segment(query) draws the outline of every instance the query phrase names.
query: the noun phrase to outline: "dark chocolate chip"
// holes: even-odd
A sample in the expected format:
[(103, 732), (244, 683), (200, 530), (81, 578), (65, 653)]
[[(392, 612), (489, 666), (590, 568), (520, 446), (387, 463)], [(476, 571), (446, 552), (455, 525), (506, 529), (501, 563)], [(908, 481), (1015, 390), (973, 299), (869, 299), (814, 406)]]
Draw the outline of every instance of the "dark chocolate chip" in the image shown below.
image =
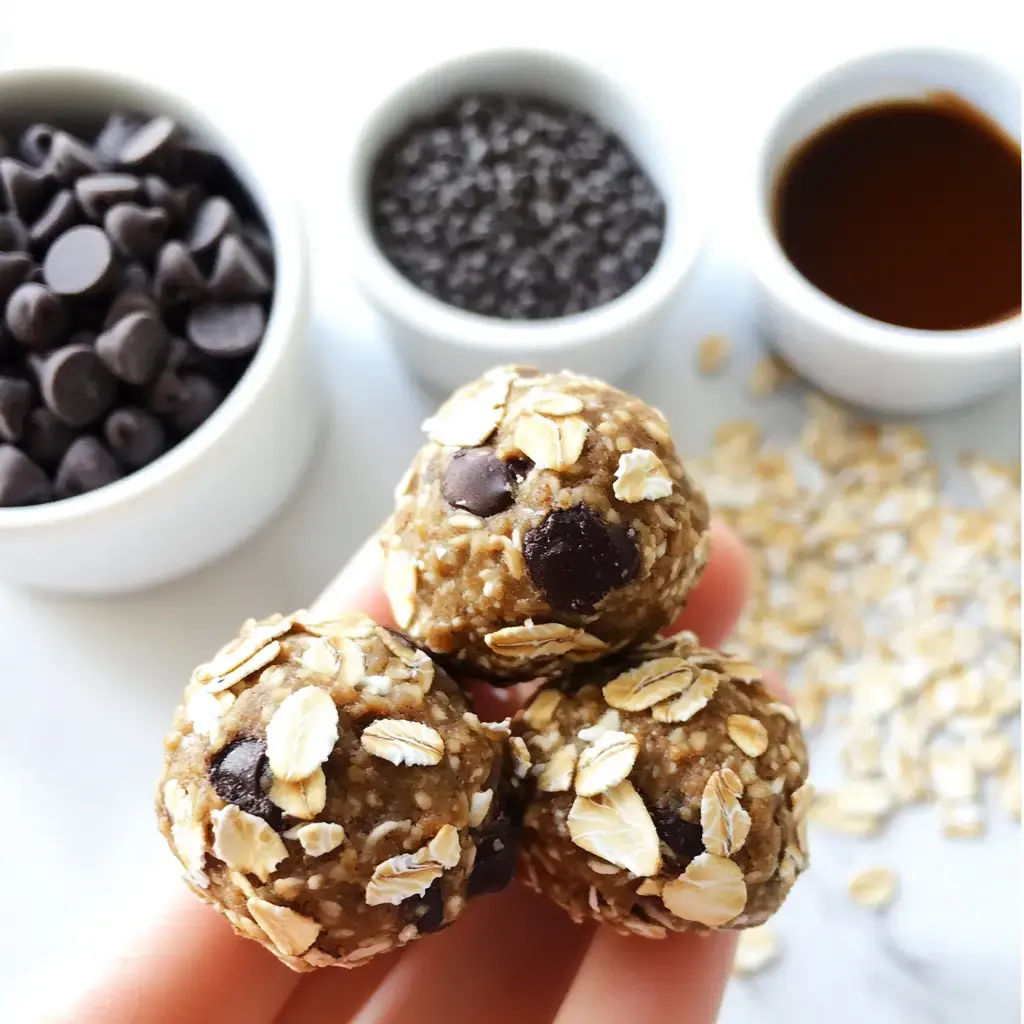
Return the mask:
[(27, 252), (30, 246), (29, 232), (22, 220), (14, 213), (0, 215), (0, 250), (5, 250), (0, 255), (8, 255), (18, 251)]
[(82, 435), (71, 444), (61, 461), (55, 476), (54, 491), (58, 499), (73, 497), (103, 487), (121, 478), (123, 474), (115, 459), (99, 440), (89, 435)]
[(188, 247), (195, 255), (210, 251), (226, 234), (237, 232), (240, 226), (239, 218), (233, 206), (222, 196), (213, 196), (203, 201), (195, 215), (188, 234)]
[(111, 372), (117, 377), (128, 384), (141, 385), (151, 380), (164, 361), (169, 342), (167, 331), (159, 319), (150, 312), (138, 311), (127, 314), (95, 339), (96, 352)]
[(46, 249), (56, 238), (81, 221), (81, 212), (74, 195), (69, 189), (63, 189), (55, 195), (44, 211), (33, 224), (29, 233), (30, 241), (37, 251)]
[(162, 453), (166, 445), (166, 436), (160, 421), (144, 410), (132, 407), (127, 407), (111, 412), (104, 425), (104, 437), (109, 448), (120, 463), (130, 469), (136, 469), (148, 464)]
[(224, 394), (210, 378), (197, 374), (187, 374), (180, 377), (177, 383), (177, 393), (173, 408), (168, 412), (168, 417), (173, 427), (183, 437), (195, 430), (210, 417), (223, 400)]
[(18, 146), (18, 152), (21, 159), (32, 166), (39, 167), (44, 163), (49, 154), (53, 139), (57, 133), (57, 129), (50, 125), (42, 123), (35, 123), (25, 129), (21, 136)]
[(95, 222), (101, 221), (109, 210), (117, 204), (130, 201), (136, 198), (140, 189), (140, 182), (137, 177), (126, 174), (108, 172), (85, 175), (77, 180), (74, 185), (75, 194), (82, 209), (88, 218)]
[(68, 185), (83, 175), (100, 170), (100, 165), (93, 153), (82, 141), (65, 132), (59, 131), (52, 136), (50, 149), (42, 168), (54, 179), (64, 185)]
[(534, 462), (530, 459), (525, 457), (506, 460), (506, 464), (517, 483), (521, 483), (525, 480), (529, 473), (534, 467)]
[(676, 857), (681, 869), (704, 851), (703, 832), (700, 822), (689, 822), (680, 817), (676, 809), (648, 806), (659, 837)]
[(124, 146), (135, 133), (144, 123), (144, 119), (128, 114), (118, 112), (110, 115), (103, 127), (93, 142), (93, 151), (104, 166), (111, 167), (117, 164)]
[(467, 894), (471, 897), (501, 891), (509, 885), (514, 875), (520, 837), (521, 828), (507, 817), (501, 816), (473, 831), (476, 842), (476, 857), (473, 869), (468, 881)]
[(143, 193), (151, 205), (165, 210), (172, 225), (191, 221), (204, 195), (202, 187), (193, 183), (178, 187), (174, 187), (161, 177), (154, 175), (148, 175), (142, 181)]
[(527, 532), (523, 541), (523, 553), (533, 583), (555, 609), (577, 613), (590, 613), (601, 599), (612, 590), (624, 586), (634, 579), (640, 566), (640, 554), (634, 531), (605, 521), (588, 506), (581, 504), (551, 512), (542, 523)]
[(12, 445), (0, 444), (0, 507), (12, 507), (39, 504), (52, 500), (53, 492), (50, 481), (45, 472), (23, 452)]
[(32, 403), (32, 387), (26, 380), (0, 375), (0, 439), (13, 443), (19, 441), (22, 436), (26, 418)]
[(124, 166), (158, 168), (164, 164), (177, 145), (178, 129), (176, 123), (166, 116), (157, 116), (138, 129), (123, 143), (118, 160)]
[(232, 233), (221, 238), (209, 283), (210, 295), (217, 300), (224, 301), (260, 298), (271, 291), (271, 282), (260, 263), (248, 248)]
[(206, 287), (205, 282), (194, 260), (182, 243), (178, 241), (171, 241), (164, 245), (157, 257), (153, 283), (154, 291), (158, 300), (163, 304), (172, 306), (198, 301), (205, 296)]
[(129, 288), (116, 296), (112, 301), (103, 320), (103, 329), (107, 330), (130, 313), (142, 312), (151, 314), (159, 319), (159, 309), (156, 303), (145, 291)]
[(242, 227), (241, 235), (246, 244), (259, 261), (268, 275), (272, 275), (274, 270), (274, 254), (273, 245), (267, 232), (255, 224), (247, 224)]
[(31, 222), (43, 208), (52, 190), (52, 185), (47, 175), (43, 172), (12, 158), (1, 158), (0, 163), (0, 179), (10, 209), (24, 221)]
[(415, 926), (421, 934), (434, 933), (444, 928), (444, 900), (439, 881), (435, 879), (421, 896), (406, 899), (399, 903), (402, 920)]
[(31, 258), (26, 252), (0, 252), (0, 305), (4, 305), (16, 288), (26, 280), (35, 266)]
[(454, 507), (466, 510), (474, 515), (486, 518), (508, 509), (514, 502), (512, 483), (513, 476), (508, 465), (497, 457), (492, 447), (480, 447), (459, 450), (452, 457), (445, 471), (442, 484), (442, 492), (446, 502)]
[(144, 261), (150, 259), (161, 246), (168, 228), (169, 220), (167, 213), (159, 208), (146, 208), (133, 203), (119, 203), (112, 207), (104, 217), (104, 228), (114, 246), (121, 255), (129, 259)]
[(43, 405), (29, 411), (24, 427), (20, 446), (31, 459), (47, 470), (55, 470), (68, 448), (78, 435), (76, 428), (65, 423)]
[(83, 344), (72, 344), (59, 349), (46, 358), (39, 370), (40, 391), (48, 409), (70, 426), (85, 426), (100, 418), (110, 407), (117, 392), (117, 381), (91, 346)]
[(276, 830), (282, 826), (282, 813), (267, 797), (266, 792), (272, 780), (266, 753), (266, 743), (257, 739), (241, 739), (233, 742), (213, 760), (208, 773), (209, 780), (219, 797), (227, 803), (236, 805), (242, 810), (263, 819)]
[(100, 228), (92, 225), (84, 225), (72, 228), (54, 241), (46, 255), (43, 266), (45, 280), (52, 290), (61, 296), (87, 297), (103, 291), (116, 275), (116, 265), (110, 241)]
[(265, 327), (265, 315), (260, 303), (254, 302), (224, 303), (210, 302), (190, 310), (188, 315), (186, 329), (190, 340), (203, 351), (216, 357), (235, 357), (250, 353), (258, 346)]
[(6, 302), (5, 322), (12, 335), (23, 345), (37, 352), (53, 347), (65, 338), (68, 328), (68, 314), (63, 302), (44, 285), (32, 282), (26, 282), (17, 287)]

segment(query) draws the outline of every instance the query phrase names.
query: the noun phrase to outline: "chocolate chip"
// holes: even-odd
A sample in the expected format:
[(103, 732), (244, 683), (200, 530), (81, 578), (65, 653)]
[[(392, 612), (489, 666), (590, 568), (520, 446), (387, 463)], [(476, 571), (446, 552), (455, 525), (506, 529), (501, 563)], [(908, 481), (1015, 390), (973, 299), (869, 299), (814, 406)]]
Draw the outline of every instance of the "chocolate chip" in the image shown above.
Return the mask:
[(186, 374), (178, 379), (174, 406), (167, 415), (173, 427), (182, 436), (188, 435), (209, 418), (223, 400), (224, 394), (211, 379), (198, 374)]
[(72, 228), (56, 239), (47, 253), (43, 265), (44, 277), (51, 289), (59, 295), (82, 297), (91, 296), (105, 289), (115, 275), (116, 266), (110, 241), (101, 229), (91, 224)]
[(248, 248), (233, 233), (221, 238), (209, 283), (209, 290), (212, 297), (221, 301), (260, 298), (271, 291), (271, 282), (260, 263)]
[(175, 224), (191, 221), (204, 196), (201, 186), (191, 183), (178, 187), (171, 186), (164, 178), (154, 175), (148, 175), (142, 181), (143, 193), (150, 204), (163, 210), (167, 213), (170, 223)]
[(191, 341), (204, 352), (217, 357), (234, 357), (248, 354), (258, 346), (265, 327), (265, 315), (259, 303), (252, 302), (228, 303), (210, 302), (190, 310), (186, 324), (186, 330)]
[(274, 270), (274, 254), (273, 245), (267, 232), (257, 225), (253, 224), (247, 224), (242, 227), (241, 235), (246, 244), (259, 261), (268, 275), (272, 275)]
[(178, 128), (174, 121), (165, 116), (157, 116), (138, 129), (123, 143), (119, 156), (119, 162), (126, 166), (160, 168), (166, 164), (170, 155), (176, 147)]
[(507, 817), (500, 817), (474, 831), (476, 842), (476, 859), (467, 886), (467, 895), (471, 897), (501, 891), (509, 885), (514, 875), (521, 829)]
[(551, 512), (542, 523), (527, 532), (523, 541), (523, 553), (532, 581), (554, 608), (575, 613), (590, 613), (604, 596), (634, 579), (640, 566), (640, 555), (634, 531), (605, 521), (588, 506), (581, 504)]
[(484, 518), (504, 511), (514, 503), (512, 484), (512, 474), (507, 464), (497, 457), (492, 447), (480, 447), (460, 450), (454, 454), (445, 470), (442, 485), (442, 491), (445, 501), (450, 505)]
[(94, 153), (104, 166), (111, 167), (116, 164), (126, 143), (144, 123), (144, 119), (120, 112), (115, 112), (109, 116), (103, 127), (94, 140), (92, 147)]
[(34, 267), (33, 261), (26, 252), (0, 252), (0, 305), (5, 304), (16, 288), (26, 280)]
[(74, 188), (79, 204), (88, 218), (95, 222), (101, 221), (107, 212), (116, 204), (130, 201), (136, 198), (140, 189), (140, 180), (132, 175), (116, 173), (97, 173), (83, 176), (75, 182)]
[(119, 203), (112, 207), (104, 216), (104, 228), (114, 246), (121, 255), (129, 259), (145, 261), (152, 257), (162, 244), (168, 227), (169, 219), (165, 211), (158, 208), (151, 209), (132, 203)]
[(38, 168), (44, 163), (49, 154), (54, 136), (58, 130), (50, 125), (42, 123), (36, 123), (25, 129), (20, 138), (18, 148), (19, 156), (27, 163)]
[(678, 860), (680, 870), (704, 851), (703, 832), (700, 822), (689, 822), (680, 817), (676, 809), (654, 806), (649, 806), (650, 813), (659, 837), (669, 848)]
[(27, 282), (17, 287), (6, 302), (5, 322), (12, 335), (23, 345), (34, 351), (43, 351), (59, 343), (66, 335), (68, 327), (68, 316), (63, 301), (42, 284)]
[(10, 209), (16, 213), (23, 221), (30, 222), (36, 217), (45, 204), (52, 190), (52, 186), (45, 172), (33, 168), (17, 160), (9, 158), (0, 158), (0, 181)]
[(172, 241), (163, 246), (157, 257), (153, 281), (154, 291), (158, 300), (165, 305), (177, 305), (196, 301), (204, 297), (206, 289), (205, 282), (194, 260), (181, 242)]
[(434, 933), (444, 928), (444, 900), (438, 880), (434, 880), (421, 896), (405, 899), (399, 904), (402, 920), (415, 926), (421, 934)]
[(29, 232), (30, 243), (38, 250), (45, 249), (60, 235), (81, 221), (81, 212), (74, 196), (70, 189), (63, 189), (54, 196), (45, 210), (33, 224)]
[(512, 474), (517, 483), (521, 483), (525, 480), (529, 473), (534, 467), (534, 462), (530, 459), (525, 457), (506, 460), (506, 465)]
[(54, 491), (58, 499), (73, 497), (103, 487), (121, 478), (123, 474), (115, 459), (99, 440), (89, 435), (83, 435), (75, 440), (68, 449), (61, 461), (54, 480)]
[(27, 252), (30, 246), (29, 232), (20, 218), (14, 213), (0, 215), (0, 250), (5, 250), (5, 255), (18, 251)]
[(188, 236), (188, 247), (193, 254), (200, 254), (211, 250), (225, 234), (237, 232), (240, 226), (239, 218), (233, 206), (221, 196), (213, 196), (203, 201), (194, 218)]
[(209, 768), (208, 777), (218, 796), (227, 803), (236, 805), (242, 810), (263, 819), (275, 829), (280, 829), (282, 822), (282, 813), (265, 794), (272, 780), (264, 741), (256, 739), (243, 739), (235, 741), (216, 757)]
[(13, 443), (21, 438), (26, 418), (32, 404), (32, 387), (26, 380), (0, 375), (0, 439)]
[(100, 164), (90, 150), (78, 139), (65, 132), (58, 131), (52, 137), (49, 151), (42, 169), (46, 171), (53, 179), (65, 185), (69, 185), (83, 175), (100, 170)]
[(42, 469), (20, 450), (12, 445), (0, 445), (0, 507), (10, 507), (32, 505), (46, 502), (52, 500), (53, 492), (50, 481)]
[(121, 465), (129, 469), (137, 469), (150, 463), (162, 453), (166, 445), (166, 436), (160, 421), (144, 410), (132, 406), (113, 411), (105, 421), (103, 433), (108, 446)]
[(84, 344), (72, 344), (59, 349), (46, 358), (39, 370), (40, 391), (47, 407), (66, 423), (72, 426), (85, 426), (101, 417), (113, 402), (117, 389), (117, 382), (93, 348)]
[(144, 291), (131, 288), (118, 294), (112, 301), (103, 320), (103, 329), (107, 330), (127, 315), (138, 312), (148, 313), (155, 317), (159, 318), (159, 309), (155, 301)]
[(95, 346), (96, 352), (108, 368), (115, 376), (129, 384), (140, 385), (150, 380), (161, 366), (167, 351), (169, 337), (162, 322), (149, 312), (139, 311), (127, 314), (96, 339)]
[(24, 427), (20, 446), (31, 459), (47, 470), (54, 470), (71, 444), (77, 436), (77, 430), (62, 421), (50, 410), (43, 405), (29, 411)]

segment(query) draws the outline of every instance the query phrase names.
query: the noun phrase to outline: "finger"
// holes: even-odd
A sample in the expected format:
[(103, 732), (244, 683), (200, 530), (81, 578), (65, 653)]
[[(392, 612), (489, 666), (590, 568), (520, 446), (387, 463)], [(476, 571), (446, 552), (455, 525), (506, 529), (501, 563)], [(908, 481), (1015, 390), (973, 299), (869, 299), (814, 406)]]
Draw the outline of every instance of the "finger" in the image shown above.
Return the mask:
[(616, 1024), (629, 1021), (671, 1021), (675, 1024), (712, 1024), (716, 1017), (734, 954), (735, 936), (729, 933), (698, 935), (691, 933), (673, 934), (661, 941), (622, 936), (606, 928), (597, 933), (584, 958), (555, 1020), (555, 1024)]
[[(351, 1024), (407, 1024), (410, 1020), (426, 1024), (466, 1024), (485, 1019), (491, 1024), (519, 1024), (523, 1021), (549, 1021), (553, 1017), (575, 973), (592, 934), (592, 926), (575, 926), (558, 907), (515, 883), (506, 892), (476, 901), (453, 928), (410, 946)], [(323, 980), (321, 1013), (333, 1006), (330, 975)], [(286, 1017), (280, 1024), (300, 1024), (301, 1018)], [(324, 1019), (345, 1019), (339, 1015)]]

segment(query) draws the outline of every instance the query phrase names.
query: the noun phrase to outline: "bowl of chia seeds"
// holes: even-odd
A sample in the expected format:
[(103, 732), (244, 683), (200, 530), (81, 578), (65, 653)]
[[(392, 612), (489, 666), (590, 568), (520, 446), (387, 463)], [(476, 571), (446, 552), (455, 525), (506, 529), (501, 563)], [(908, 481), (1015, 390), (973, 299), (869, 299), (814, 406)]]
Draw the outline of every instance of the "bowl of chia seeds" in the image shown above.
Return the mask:
[(671, 331), (672, 300), (688, 280), (700, 245), (696, 213), (681, 152), (624, 86), (577, 58), (545, 50), (503, 49), (475, 52), (432, 66), (400, 84), (366, 116), (349, 155), (345, 184), (353, 271), (364, 295), (384, 319), (397, 349), (419, 376), (443, 388), (452, 388), (497, 363), (523, 361), (551, 370), (566, 368), (615, 380), (644, 358), (652, 343)]

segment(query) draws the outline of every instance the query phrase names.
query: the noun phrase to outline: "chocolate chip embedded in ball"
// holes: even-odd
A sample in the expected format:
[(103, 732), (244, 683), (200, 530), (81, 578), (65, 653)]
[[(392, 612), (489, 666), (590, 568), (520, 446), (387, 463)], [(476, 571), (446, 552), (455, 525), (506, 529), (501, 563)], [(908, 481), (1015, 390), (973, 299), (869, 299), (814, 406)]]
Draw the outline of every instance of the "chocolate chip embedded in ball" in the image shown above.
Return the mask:
[(700, 822), (689, 822), (682, 818), (675, 809), (650, 806), (649, 811), (659, 838), (672, 852), (679, 864), (679, 870), (683, 870), (688, 863), (704, 852), (703, 829)]
[(123, 166), (161, 168), (169, 162), (169, 158), (176, 148), (179, 132), (176, 123), (166, 116), (157, 116), (136, 130), (123, 144), (119, 156), (119, 161)]
[(270, 279), (257, 259), (238, 237), (232, 234), (221, 239), (209, 282), (209, 292), (214, 299), (225, 301), (259, 298), (269, 293), (271, 286)]
[(206, 284), (194, 260), (182, 243), (178, 241), (171, 241), (164, 245), (157, 257), (153, 281), (154, 294), (163, 305), (174, 306), (198, 301), (204, 297), (206, 290)]
[(169, 225), (169, 218), (165, 210), (157, 208), (149, 209), (130, 202), (114, 204), (104, 217), (104, 228), (114, 246), (121, 255), (129, 259), (145, 261), (150, 259), (162, 244)]
[(166, 434), (159, 420), (141, 408), (126, 407), (110, 413), (104, 425), (104, 440), (120, 464), (130, 469), (138, 469), (156, 459), (166, 448)]
[(83, 176), (75, 182), (74, 189), (78, 202), (87, 217), (94, 222), (99, 222), (111, 208), (119, 203), (132, 201), (138, 196), (141, 186), (140, 180), (132, 175), (116, 173), (97, 173)]
[(0, 376), (0, 439), (13, 443), (19, 441), (22, 435), (26, 418), (32, 403), (32, 387), (27, 381), (9, 376)]
[(230, 744), (212, 763), (208, 775), (211, 784), (222, 800), (264, 820), (275, 829), (280, 829), (282, 822), (282, 813), (269, 799), (266, 794), (272, 780), (264, 741), (255, 739), (244, 739)]
[(635, 578), (640, 566), (640, 555), (634, 531), (606, 522), (590, 508), (582, 504), (551, 512), (543, 522), (526, 533), (523, 543), (523, 553), (531, 579), (551, 605), (559, 610), (583, 614), (590, 613), (606, 594), (629, 583)]
[(81, 221), (81, 211), (73, 193), (67, 188), (57, 193), (43, 212), (32, 225), (29, 231), (29, 241), (36, 251), (45, 250), (56, 238)]
[(444, 898), (437, 879), (421, 895), (403, 900), (399, 905), (402, 920), (414, 925), (421, 934), (427, 934), (439, 931), (444, 927)]
[(96, 338), (95, 345), (96, 352), (110, 371), (117, 377), (128, 384), (141, 385), (152, 379), (164, 360), (169, 342), (169, 335), (159, 318), (147, 311), (138, 311), (127, 314)]
[(71, 344), (55, 351), (42, 362), (39, 372), (40, 391), (47, 406), (62, 421), (72, 426), (86, 426), (101, 417), (111, 405), (117, 392), (117, 381), (91, 346), (83, 344)]
[(53, 490), (49, 479), (43, 470), (21, 451), (12, 445), (0, 444), (0, 507), (12, 507), (38, 504), (50, 501), (53, 496)]
[(24, 425), (21, 443), (22, 450), (35, 462), (46, 470), (55, 470), (66, 451), (78, 435), (77, 429), (63, 422), (50, 409), (40, 405), (29, 412)]
[(55, 180), (66, 185), (71, 183), (83, 175), (98, 171), (100, 165), (93, 153), (78, 139), (65, 132), (59, 131), (52, 136), (51, 145), (42, 169)]
[(265, 329), (265, 314), (260, 304), (256, 302), (225, 303), (221, 302), (210, 302), (190, 310), (186, 324), (186, 330), (189, 338), (201, 350), (211, 355), (221, 357), (236, 357), (250, 353), (257, 347)]
[(508, 464), (497, 457), (493, 448), (481, 447), (456, 451), (446, 469), (442, 483), (442, 493), (448, 504), (484, 518), (500, 513), (510, 507), (514, 502), (513, 488), (514, 472)]
[(32, 168), (17, 160), (8, 157), (0, 159), (0, 182), (9, 207), (24, 221), (31, 222), (42, 209), (53, 189), (50, 179), (43, 171)]
[(44, 285), (33, 282), (26, 282), (17, 287), (8, 299), (5, 314), (5, 321), (10, 332), (22, 345), (36, 352), (44, 351), (59, 343), (66, 335), (68, 328), (68, 314), (63, 302)]
[(470, 897), (500, 892), (510, 884), (514, 875), (521, 830), (521, 826), (513, 822), (507, 817), (500, 816), (492, 822), (476, 830), (476, 859), (468, 884), (468, 893)]
[(210, 250), (227, 234), (237, 232), (240, 226), (238, 215), (231, 203), (221, 196), (214, 196), (207, 199), (200, 205), (189, 231), (187, 242), (191, 252), (198, 255)]
[(103, 291), (115, 276), (116, 266), (110, 241), (101, 229), (92, 225), (84, 225), (70, 229), (54, 241), (46, 255), (43, 265), (44, 278), (51, 289), (57, 294), (72, 297), (88, 297)]
[(123, 476), (122, 471), (113, 457), (100, 441), (89, 435), (83, 435), (74, 441), (63, 457), (57, 471), (54, 482), (54, 492), (59, 499), (69, 498), (107, 486)]
[(0, 304), (5, 304), (15, 289), (27, 279), (35, 266), (30, 256), (25, 252), (0, 252)]

